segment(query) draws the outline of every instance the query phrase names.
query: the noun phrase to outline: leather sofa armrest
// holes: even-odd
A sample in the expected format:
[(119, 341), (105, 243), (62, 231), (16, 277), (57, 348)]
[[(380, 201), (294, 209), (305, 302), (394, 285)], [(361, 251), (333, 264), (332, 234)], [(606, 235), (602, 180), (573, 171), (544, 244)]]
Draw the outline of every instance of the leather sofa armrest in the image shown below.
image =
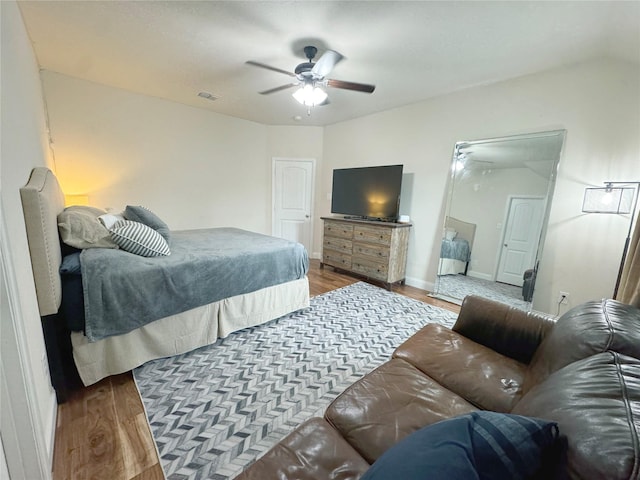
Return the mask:
[(545, 336), (555, 324), (555, 318), (543, 314), (524, 311), (499, 302), (476, 296), (467, 296), (464, 300), (457, 320), (453, 327), (454, 331), (501, 354), (526, 364), (530, 362), (533, 355)]

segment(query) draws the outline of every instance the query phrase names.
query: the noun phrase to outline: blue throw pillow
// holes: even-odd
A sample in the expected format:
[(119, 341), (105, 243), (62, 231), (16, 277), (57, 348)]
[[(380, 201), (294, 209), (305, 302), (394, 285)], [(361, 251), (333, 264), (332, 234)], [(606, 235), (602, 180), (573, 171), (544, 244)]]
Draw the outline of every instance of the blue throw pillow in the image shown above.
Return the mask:
[(135, 221), (146, 225), (159, 233), (169, 245), (171, 240), (171, 233), (169, 228), (166, 223), (150, 210), (142, 206), (137, 206), (127, 205), (124, 212), (124, 217), (128, 220)]
[(555, 446), (558, 439), (558, 428), (556, 423), (540, 419), (515, 415), (484, 411), (478, 411), (436, 423), (418, 430), (399, 442), (383, 454), (360, 480), (387, 480), (391, 479), (414, 480), (433, 480), (474, 479), (483, 480), (524, 479), (531, 478), (541, 467), (547, 451)]

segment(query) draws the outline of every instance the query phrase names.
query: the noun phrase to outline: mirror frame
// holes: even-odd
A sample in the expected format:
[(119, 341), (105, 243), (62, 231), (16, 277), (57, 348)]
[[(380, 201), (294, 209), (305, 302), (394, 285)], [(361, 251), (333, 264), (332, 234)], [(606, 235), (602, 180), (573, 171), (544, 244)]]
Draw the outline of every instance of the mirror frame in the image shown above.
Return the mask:
[[(450, 216), (455, 190), (457, 153), (461, 146), (477, 145), (495, 142), (501, 142), (520, 139), (532, 139), (551, 136), (560, 136), (562, 144), (551, 166), (544, 202), (543, 215), (534, 262), (534, 267), (536, 271), (536, 277), (539, 278), (539, 267), (542, 256), (547, 233), (550, 214), (560, 162), (566, 144), (566, 129), (559, 129), (519, 134), (484, 139), (460, 141), (456, 142), (453, 149), (446, 198), (445, 196), (444, 214), (442, 218), (442, 233), (446, 227), (446, 219)], [(456, 303), (461, 303), (462, 299), (452, 296), (440, 291), (440, 261), (438, 261), (438, 267), (434, 284), (434, 291), (432, 296)], [(534, 296), (531, 301), (526, 302), (528, 311), (532, 310)], [(441, 254), (438, 250), (438, 260)], [(535, 294), (535, 285), (533, 295)]]

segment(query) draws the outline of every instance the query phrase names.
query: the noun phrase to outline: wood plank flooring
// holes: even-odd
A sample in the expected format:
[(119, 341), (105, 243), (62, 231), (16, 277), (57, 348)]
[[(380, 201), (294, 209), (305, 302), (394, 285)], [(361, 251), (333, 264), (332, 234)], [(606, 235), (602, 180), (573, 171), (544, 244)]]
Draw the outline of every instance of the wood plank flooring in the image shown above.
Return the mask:
[[(55, 442), (53, 480), (99, 479), (120, 480), (159, 480), (164, 478), (142, 403), (130, 372), (110, 377), (94, 385), (75, 392), (67, 402), (59, 406)], [(320, 268), (318, 260), (312, 260), (309, 273), (310, 295), (315, 296), (354, 283), (363, 279), (336, 272), (330, 267)], [(459, 313), (459, 306), (429, 297), (426, 291), (405, 285), (392, 287), (394, 292)]]

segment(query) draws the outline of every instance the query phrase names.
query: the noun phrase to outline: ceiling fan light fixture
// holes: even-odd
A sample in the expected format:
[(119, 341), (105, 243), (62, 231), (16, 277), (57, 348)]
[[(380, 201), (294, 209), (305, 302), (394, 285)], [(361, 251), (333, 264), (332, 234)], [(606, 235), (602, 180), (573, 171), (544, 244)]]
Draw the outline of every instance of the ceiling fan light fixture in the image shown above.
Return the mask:
[(326, 100), (328, 95), (325, 91), (311, 83), (307, 83), (302, 87), (292, 94), (295, 99), (301, 104), (309, 107), (316, 106), (322, 104)]

